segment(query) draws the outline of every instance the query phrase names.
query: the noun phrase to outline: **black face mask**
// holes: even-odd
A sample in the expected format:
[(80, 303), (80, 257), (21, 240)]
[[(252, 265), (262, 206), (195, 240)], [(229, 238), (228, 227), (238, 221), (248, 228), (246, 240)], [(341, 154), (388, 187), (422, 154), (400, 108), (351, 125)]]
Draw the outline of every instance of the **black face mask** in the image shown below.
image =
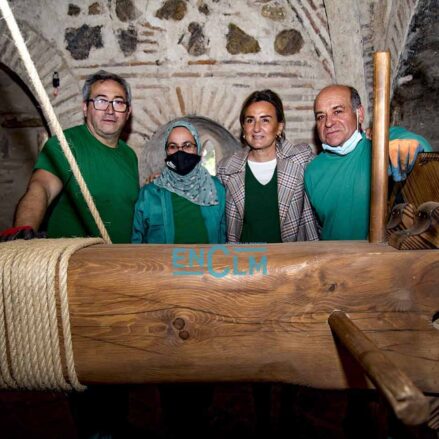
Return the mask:
[(201, 156), (196, 154), (192, 154), (179, 150), (173, 154), (166, 157), (165, 162), (168, 168), (180, 175), (186, 175), (194, 169), (196, 165), (200, 162)]

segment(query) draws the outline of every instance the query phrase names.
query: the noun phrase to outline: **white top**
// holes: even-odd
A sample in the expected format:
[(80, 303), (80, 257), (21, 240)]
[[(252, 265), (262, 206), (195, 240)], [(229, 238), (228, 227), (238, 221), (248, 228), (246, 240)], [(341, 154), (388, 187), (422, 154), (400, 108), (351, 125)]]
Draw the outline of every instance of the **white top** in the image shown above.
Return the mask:
[(266, 185), (272, 179), (277, 162), (277, 158), (266, 162), (259, 162), (248, 160), (248, 164), (251, 170), (255, 177), (262, 185)]

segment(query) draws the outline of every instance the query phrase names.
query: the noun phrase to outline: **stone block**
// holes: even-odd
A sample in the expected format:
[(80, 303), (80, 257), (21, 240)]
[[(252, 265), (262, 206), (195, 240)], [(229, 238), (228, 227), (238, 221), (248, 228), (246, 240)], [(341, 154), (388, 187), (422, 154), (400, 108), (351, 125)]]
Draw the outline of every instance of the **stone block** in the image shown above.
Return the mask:
[(207, 49), (206, 46), (206, 39), (204, 35), (202, 26), (198, 22), (193, 22), (188, 25), (188, 30), (191, 34), (189, 41), (186, 47), (189, 54), (195, 56), (199, 56), (205, 54)]
[(129, 56), (135, 52), (138, 44), (137, 31), (134, 26), (130, 25), (127, 30), (122, 29), (118, 29), (117, 33), (116, 33), (119, 45), (121, 50), (125, 56)]
[(88, 9), (88, 14), (91, 15), (98, 15), (102, 14), (102, 11), (101, 6), (98, 2), (94, 2), (96, 3), (91, 4)]
[(156, 13), (156, 17), (163, 19), (171, 19), (177, 21), (182, 20), (186, 14), (187, 10), (186, 3), (182, 0), (167, 0), (163, 5)]
[(294, 29), (290, 29), (281, 31), (276, 37), (274, 44), (275, 51), (281, 55), (286, 56), (295, 54), (299, 52), (304, 45), (304, 41), (302, 36), (299, 32)]
[(274, 4), (267, 4), (262, 7), (261, 14), (265, 17), (275, 21), (280, 21), (285, 19), (286, 15), (286, 13), (285, 8), (276, 3)]
[(102, 26), (97, 26), (91, 27), (85, 24), (78, 28), (67, 28), (65, 32), (65, 39), (67, 43), (67, 49), (75, 60), (82, 60), (88, 58), (91, 47), (102, 48), (103, 46), (101, 31)]
[(257, 53), (261, 51), (258, 41), (254, 38), (246, 33), (236, 25), (230, 22), (229, 27), (229, 31), (227, 35), (227, 43), (226, 47), (228, 52), (233, 55), (240, 54)]
[(116, 14), (120, 21), (125, 22), (131, 21), (137, 19), (141, 14), (136, 8), (132, 0), (116, 0)]
[(80, 7), (74, 4), (69, 4), (68, 7), (68, 12), (67, 12), (69, 16), (77, 16), (79, 15), (81, 10)]

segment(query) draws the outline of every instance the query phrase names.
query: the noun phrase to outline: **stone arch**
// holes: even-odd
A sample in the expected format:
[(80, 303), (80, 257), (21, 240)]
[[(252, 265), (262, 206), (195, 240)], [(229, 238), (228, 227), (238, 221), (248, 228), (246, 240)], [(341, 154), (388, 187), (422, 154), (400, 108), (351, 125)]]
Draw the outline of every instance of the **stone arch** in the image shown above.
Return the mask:
[[(77, 80), (70, 71), (66, 62), (61, 54), (56, 50), (52, 44), (25, 22), (21, 21), (18, 24), (24, 38), (31, 57), (34, 63), (45, 89), (48, 93), (60, 123), (63, 129), (82, 123), (83, 119), (81, 108), (81, 97), (80, 88)], [(29, 79), (8, 29), (4, 21), (0, 21), (0, 62), (17, 75), (30, 90), (34, 90)], [(54, 97), (52, 83), (52, 77), (54, 70), (59, 73), (61, 84), (60, 90), (58, 95)]]
[(31, 173), (40, 147), (48, 137), (49, 131), (40, 108), (32, 93), (19, 77), (0, 61), (0, 90), (2, 101), (0, 117), (0, 230), (10, 227), (12, 223), (16, 204), (25, 191)]
[(209, 83), (200, 80), (197, 88), (193, 84), (181, 83), (151, 92), (147, 102), (143, 103), (141, 107), (135, 109), (133, 124), (134, 131), (145, 132), (147, 136), (151, 138), (161, 126), (176, 118), (197, 116), (204, 117), (222, 126), (230, 132), (236, 135), (239, 130), (239, 117), (240, 105), (248, 93), (248, 89), (243, 89), (240, 95), (230, 92), (227, 87), (213, 86)]
[(293, 0), (287, 0), (286, 3), (295, 14), (299, 21), (303, 26), (304, 30), (308, 36), (318, 58), (324, 68), (331, 78), (335, 78), (332, 49), (324, 4), (320, 4), (317, 8), (314, 4), (310, 7), (315, 10), (313, 14), (309, 13), (310, 6), (309, 1)]
[[(410, 28), (413, 21), (417, 14), (422, 14), (423, 9), (420, 5), (426, 3), (425, 1), (415, 0), (408, 0), (405, 2), (393, 2), (391, 9), (387, 15), (387, 23), (383, 23), (384, 37), (384, 47), (390, 51), (391, 57), (391, 72), (392, 90), (394, 87), (397, 74), (404, 55), (404, 50), (406, 46)], [(435, 8), (432, 4), (432, 12)]]
[(161, 170), (164, 166), (165, 152), (163, 147), (164, 143), (164, 135), (168, 126), (173, 122), (177, 120), (185, 120), (190, 122), (198, 129), (201, 143), (205, 149), (207, 147), (214, 149), (216, 164), (223, 158), (228, 156), (241, 149), (241, 144), (225, 127), (214, 121), (206, 117), (194, 116), (187, 116), (182, 118), (176, 118), (158, 128), (150, 140), (146, 143), (141, 152), (139, 163), (139, 170), (141, 182), (147, 177)]
[(22, 93), (27, 96), (27, 97), (33, 105), (35, 110), (38, 114), (41, 119), (41, 123), (49, 136), (50, 130), (48, 125), (44, 114), (39, 104), (32, 91), (19, 75), (18, 75), (12, 70), (7, 66), (0, 61), (0, 71), (4, 72), (8, 76), (10, 77), (12, 81), (16, 84)]
[(370, 15), (368, 18), (369, 23), (363, 26), (363, 38), (365, 42), (363, 57), (364, 61), (369, 104), (372, 104), (373, 98), (373, 55), (376, 50), (389, 50), (391, 55), (391, 79), (392, 83), (391, 94), (394, 88), (401, 62), (404, 56), (404, 48), (406, 45), (410, 27), (414, 17), (420, 12), (422, 8), (419, 0), (408, 0), (404, 2), (377, 2), (368, 6), (366, 2), (361, 4), (363, 14), (367, 15), (366, 8), (368, 8)]

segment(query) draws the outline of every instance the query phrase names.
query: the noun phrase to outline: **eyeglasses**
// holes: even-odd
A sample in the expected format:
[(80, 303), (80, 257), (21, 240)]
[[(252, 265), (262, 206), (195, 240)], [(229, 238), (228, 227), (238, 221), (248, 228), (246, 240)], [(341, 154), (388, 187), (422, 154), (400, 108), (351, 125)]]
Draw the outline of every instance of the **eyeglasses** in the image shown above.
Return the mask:
[(182, 150), (186, 152), (191, 151), (195, 148), (196, 148), (196, 145), (194, 143), (187, 141), (180, 145), (174, 144), (176, 143), (171, 143), (166, 146), (167, 151), (173, 153), (171, 152), (175, 152), (178, 150)]
[(94, 109), (100, 111), (106, 111), (108, 108), (110, 104), (111, 104), (115, 112), (124, 113), (127, 111), (128, 107), (129, 106), (127, 102), (122, 99), (118, 99), (110, 100), (102, 98), (97, 98), (95, 99), (88, 99), (87, 102), (92, 102), (93, 104)]

